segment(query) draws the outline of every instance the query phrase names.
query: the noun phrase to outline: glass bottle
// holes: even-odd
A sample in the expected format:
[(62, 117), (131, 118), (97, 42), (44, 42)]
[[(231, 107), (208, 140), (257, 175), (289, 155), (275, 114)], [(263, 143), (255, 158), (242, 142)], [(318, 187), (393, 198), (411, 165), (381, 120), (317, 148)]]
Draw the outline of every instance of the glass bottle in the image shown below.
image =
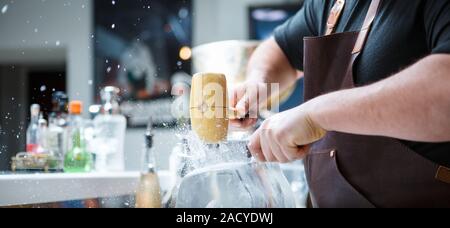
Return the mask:
[(154, 153), (152, 149), (153, 145), (152, 121), (149, 122), (145, 136), (146, 140), (146, 145), (144, 153), (144, 164), (143, 169), (141, 174), (140, 183), (136, 195), (136, 208), (161, 208), (161, 197), (159, 179), (157, 174), (155, 157)]
[(29, 153), (36, 153), (38, 149), (39, 142), (38, 141), (39, 118), (40, 110), (40, 106), (37, 104), (32, 104), (30, 108), (31, 117), (29, 125), (27, 129), (26, 138), (26, 151)]
[[(69, 122), (68, 118), (69, 114), (68, 113), (69, 103), (68, 96), (64, 92), (58, 91), (52, 94), (52, 105), (53, 103), (52, 112), (49, 118), (49, 122), (53, 122), (53, 128), (49, 128), (49, 135), (55, 138), (51, 139), (54, 142), (58, 142), (58, 148), (61, 149), (57, 153), (63, 156), (67, 153), (69, 140), (68, 131), (68, 122)], [(61, 135), (62, 140), (60, 140), (61, 129), (62, 131), (62, 137)], [(57, 132), (52, 132), (53, 129)], [(54, 118), (52, 121), (50, 118)]]
[(96, 170), (101, 172), (116, 171), (124, 171), (125, 164), (124, 163), (124, 145), (126, 126), (126, 118), (120, 114), (118, 99), (119, 89), (115, 87), (105, 87), (101, 92), (101, 96), (103, 104), (102, 107), (102, 113), (96, 116), (94, 120), (95, 132), (95, 147), (96, 160), (95, 164)]
[(68, 132), (68, 96), (64, 92), (58, 91), (52, 94), (52, 111), (49, 115), (48, 122), (49, 123), (46, 135), (46, 147), (49, 155), (53, 157), (58, 164), (57, 165), (58, 169), (62, 170), (64, 166), (64, 157), (67, 152), (68, 148), (69, 137)]
[(75, 173), (90, 172), (92, 169), (92, 155), (86, 150), (86, 146), (84, 136), (83, 120), (81, 116), (82, 112), (82, 102), (78, 101), (74, 101), (69, 104), (70, 119), (69, 126), (69, 137), (70, 135), (69, 149), (65, 156), (64, 163), (64, 171), (70, 173)]
[(66, 128), (68, 124), (68, 111), (69, 101), (68, 96), (63, 92), (59, 91), (52, 93), (52, 115), (54, 115), (55, 121), (57, 125), (63, 128)]
[(46, 153), (48, 152), (47, 147), (46, 138), (48, 130), (47, 122), (44, 118), (43, 113), (40, 113), (38, 123), (37, 138), (38, 144), (37, 148), (36, 153), (43, 154), (41, 153)]
[(57, 119), (55, 113), (51, 113), (49, 116), (49, 124), (46, 136), (46, 147), (48, 151), (49, 154), (55, 158), (58, 162), (58, 167), (62, 167), (62, 162), (64, 158), (65, 152), (67, 149), (67, 136), (66, 129), (63, 128), (57, 124)]

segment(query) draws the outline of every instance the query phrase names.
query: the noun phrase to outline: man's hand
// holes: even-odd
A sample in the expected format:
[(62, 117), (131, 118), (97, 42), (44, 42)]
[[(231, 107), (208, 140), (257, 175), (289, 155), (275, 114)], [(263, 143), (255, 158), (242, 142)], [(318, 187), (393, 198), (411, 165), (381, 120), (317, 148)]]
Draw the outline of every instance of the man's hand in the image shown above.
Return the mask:
[(276, 162), (284, 163), (302, 159), (308, 153), (309, 145), (319, 140), (325, 136), (326, 131), (311, 120), (308, 104), (276, 115), (266, 120), (263, 124), (250, 139), (249, 148), (254, 157), (261, 161)]
[(244, 83), (234, 88), (231, 94), (231, 110), (237, 112), (237, 116), (235, 116), (231, 122), (235, 126), (241, 128), (248, 128), (254, 126), (257, 121), (259, 108), (260, 105), (265, 106), (267, 105), (267, 101), (271, 92), (269, 88), (272, 83), (276, 83), (279, 85), (278, 90), (283, 91), (287, 89), (295, 83), (298, 78), (297, 71), (292, 66), (284, 53), (273, 37), (263, 42), (256, 50), (249, 61), (247, 72), (247, 81)]
[(250, 82), (246, 82), (235, 87), (232, 92), (230, 102), (231, 108), (234, 113), (232, 114), (230, 122), (236, 127), (243, 128), (248, 128), (252, 127), (256, 124), (258, 117), (259, 111), (262, 105), (267, 102), (268, 92), (268, 86), (266, 83)]

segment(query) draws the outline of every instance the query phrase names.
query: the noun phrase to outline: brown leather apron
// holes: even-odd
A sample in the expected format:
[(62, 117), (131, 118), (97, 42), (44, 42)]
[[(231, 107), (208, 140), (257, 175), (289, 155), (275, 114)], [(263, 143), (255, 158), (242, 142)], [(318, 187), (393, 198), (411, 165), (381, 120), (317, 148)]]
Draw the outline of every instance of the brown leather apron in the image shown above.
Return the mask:
[[(390, 138), (355, 135), (336, 132), (329, 132), (325, 138), (313, 145), (310, 153), (305, 161), (307, 177), (311, 193), (311, 199), (314, 207), (350, 207), (354, 208), (389, 207), (450, 207), (450, 187), (449, 170), (431, 162), (408, 148), (397, 139)], [(304, 38), (304, 45), (305, 98), (309, 100), (322, 94), (355, 86), (353, 75), (353, 65), (358, 56), (363, 49), (372, 24), (376, 16), (381, 0), (373, 0), (361, 31), (332, 34), (344, 7), (345, 0), (337, 0), (331, 12), (327, 26), (328, 30), (326, 36)]]

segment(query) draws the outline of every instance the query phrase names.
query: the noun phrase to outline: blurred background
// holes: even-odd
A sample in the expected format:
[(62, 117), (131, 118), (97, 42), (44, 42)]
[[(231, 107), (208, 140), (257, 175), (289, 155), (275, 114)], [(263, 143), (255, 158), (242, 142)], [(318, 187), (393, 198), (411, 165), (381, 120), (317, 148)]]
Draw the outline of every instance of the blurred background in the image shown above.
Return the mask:
[[(81, 100), (86, 107), (85, 118), (96, 111), (94, 105), (100, 102), (99, 91), (103, 86), (112, 85), (121, 88), (121, 109), (128, 121), (125, 139), (125, 165), (127, 170), (139, 170), (140, 156), (144, 143), (145, 125), (149, 116), (153, 116), (155, 127), (154, 147), (157, 152), (157, 161), (161, 169), (168, 169), (170, 153), (178, 141), (173, 127), (176, 119), (171, 112), (171, 105), (173, 101), (173, 89), (176, 84), (189, 81), (190, 74), (207, 67), (201, 66), (206, 50), (198, 48), (214, 42), (229, 40), (238, 40), (243, 42), (230, 45), (246, 44), (250, 41), (264, 40), (269, 37), (275, 28), (297, 12), (302, 6), (302, 0), (112, 0), (0, 0), (0, 170), (10, 170), (10, 157), (25, 150), (25, 135), (30, 116), (29, 108), (32, 103), (39, 103), (45, 116), (51, 111), (52, 92), (59, 91), (66, 92), (71, 100)], [(285, 110), (300, 104), (303, 100), (302, 81), (284, 99), (281, 109)], [(224, 48), (231, 44), (222, 43)]]

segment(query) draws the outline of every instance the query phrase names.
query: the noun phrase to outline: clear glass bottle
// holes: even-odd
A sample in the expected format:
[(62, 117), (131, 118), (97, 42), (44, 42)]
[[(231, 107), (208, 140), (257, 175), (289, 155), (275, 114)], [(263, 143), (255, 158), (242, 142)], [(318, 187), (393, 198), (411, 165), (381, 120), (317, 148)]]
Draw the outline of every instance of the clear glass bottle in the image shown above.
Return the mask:
[[(64, 92), (58, 91), (52, 94), (52, 105), (53, 103), (52, 113), (49, 118), (49, 122), (53, 121), (54, 125), (59, 128), (52, 128), (58, 132), (55, 134), (49, 134), (52, 136), (59, 135), (62, 128), (62, 141), (60, 141), (61, 145), (58, 145), (61, 149), (60, 153), (63, 157), (67, 153), (69, 140), (68, 131), (69, 115), (68, 112), (69, 100), (67, 95)], [(60, 139), (54, 138), (53, 141), (57, 141)], [(50, 117), (55, 119), (50, 121)], [(48, 130), (51, 131), (51, 129)]]
[(64, 92), (58, 91), (52, 94), (52, 111), (49, 115), (48, 122), (49, 123), (46, 135), (46, 148), (50, 156), (54, 158), (56, 162), (58, 162), (57, 166), (59, 170), (62, 170), (64, 166), (64, 157), (68, 150), (69, 137), (68, 132), (68, 97)]
[(156, 162), (154, 152), (152, 149), (153, 145), (152, 122), (153, 121), (149, 121), (146, 134), (145, 133), (146, 141), (146, 147), (144, 153), (144, 164), (143, 169), (141, 174), (140, 183), (136, 195), (136, 208), (161, 208), (161, 198), (160, 185), (158, 176), (156, 168)]
[(68, 96), (63, 92), (59, 91), (52, 93), (52, 110), (55, 120), (56, 124), (64, 129), (67, 127), (69, 121), (68, 120), (68, 115), (69, 101)]
[(120, 114), (118, 99), (119, 89), (115, 87), (105, 87), (101, 92), (101, 97), (103, 102), (102, 109), (102, 113), (96, 116), (94, 120), (95, 132), (95, 149), (96, 159), (95, 163), (96, 171), (103, 172), (114, 171), (124, 171), (125, 164), (124, 159), (124, 145), (126, 126), (126, 118)]
[(40, 106), (37, 104), (32, 104), (30, 108), (31, 117), (29, 125), (27, 129), (26, 142), (26, 151), (29, 153), (36, 153), (38, 149), (39, 144), (38, 140), (39, 118), (40, 110)]
[(46, 139), (47, 134), (48, 130), (47, 122), (44, 118), (43, 113), (40, 113), (39, 117), (38, 124), (37, 138), (38, 144), (37, 148), (36, 153), (42, 154), (43, 153), (48, 153)]
[[(46, 146), (49, 153), (52, 156), (59, 162), (63, 160), (64, 159), (65, 151), (67, 150), (67, 146), (66, 141), (67, 143), (67, 137), (66, 130), (57, 124), (57, 120), (55, 112), (49, 115), (49, 124), (46, 136)], [(59, 167), (61, 166), (60, 164)]]
[(69, 132), (70, 139), (69, 145), (69, 149), (65, 156), (64, 163), (64, 171), (70, 173), (75, 173), (90, 172), (92, 169), (92, 155), (86, 149), (86, 145), (84, 137), (84, 129), (83, 120), (81, 116), (82, 110), (82, 103), (79, 101), (72, 101), (69, 106), (70, 113)]

